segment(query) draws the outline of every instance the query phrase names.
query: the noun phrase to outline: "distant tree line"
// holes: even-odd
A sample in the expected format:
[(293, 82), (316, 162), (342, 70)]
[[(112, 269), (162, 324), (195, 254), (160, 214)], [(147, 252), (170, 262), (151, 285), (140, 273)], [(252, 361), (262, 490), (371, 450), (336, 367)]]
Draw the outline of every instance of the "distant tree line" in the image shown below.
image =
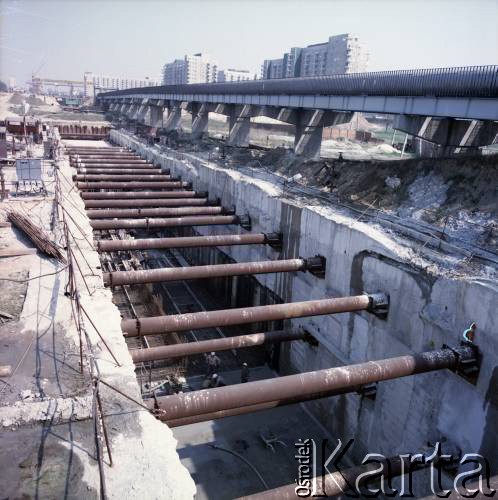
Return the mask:
[(8, 91), (8, 87), (6, 83), (1, 80), (0, 81), (0, 92), (6, 92)]

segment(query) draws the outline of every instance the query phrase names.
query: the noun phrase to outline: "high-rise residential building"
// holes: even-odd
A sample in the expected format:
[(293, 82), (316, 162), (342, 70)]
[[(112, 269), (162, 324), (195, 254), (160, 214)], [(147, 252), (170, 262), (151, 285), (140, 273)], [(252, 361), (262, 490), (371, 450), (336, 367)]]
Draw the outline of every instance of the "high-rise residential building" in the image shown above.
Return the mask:
[(97, 75), (87, 71), (84, 75), (84, 95), (89, 96), (93, 95), (94, 89), (97, 91), (108, 90), (120, 90), (137, 87), (156, 86), (160, 84), (159, 79), (147, 77), (141, 78), (132, 78), (101, 75)]
[(226, 69), (222, 70), (219, 70), (217, 80), (219, 82), (233, 82), (240, 81), (251, 80), (255, 79), (255, 75), (251, 74), (249, 70), (231, 69)]
[(368, 51), (355, 35), (349, 34), (330, 36), (327, 42), (310, 45), (304, 48), (294, 47), (281, 58), (265, 60), (262, 66), (262, 79), (302, 77), (330, 75), (349, 73), (362, 72), (367, 71), (369, 56)]
[(209, 55), (198, 53), (193, 55), (185, 55), (183, 59), (178, 59), (170, 63), (165, 64), (163, 68), (163, 84), (167, 85), (199, 83), (211, 83), (217, 81), (218, 71), (218, 64)]

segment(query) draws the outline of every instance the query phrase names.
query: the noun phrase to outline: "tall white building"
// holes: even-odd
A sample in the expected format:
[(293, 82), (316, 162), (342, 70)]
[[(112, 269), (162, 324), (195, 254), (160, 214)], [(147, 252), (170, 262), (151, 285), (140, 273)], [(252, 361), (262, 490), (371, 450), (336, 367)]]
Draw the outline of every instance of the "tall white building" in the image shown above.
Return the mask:
[(229, 69), (225, 69), (223, 70), (219, 70), (217, 80), (219, 82), (233, 82), (249, 80), (253, 80), (256, 76), (253, 74), (251, 74), (249, 70)]
[(147, 77), (141, 78), (132, 78), (112, 76), (102, 75), (97, 75), (87, 71), (84, 75), (84, 93), (87, 97), (93, 95), (94, 89), (97, 91), (106, 90), (121, 90), (131, 88), (139, 87), (156, 86), (160, 84), (159, 79)]
[(218, 71), (218, 63), (212, 59), (209, 55), (198, 53), (191, 55), (185, 55), (183, 59), (178, 59), (170, 63), (165, 64), (163, 68), (163, 85), (185, 84), (198, 83), (211, 83), (217, 81)]
[(262, 66), (262, 79), (318, 76), (362, 72), (367, 70), (369, 58), (369, 54), (365, 47), (359, 40), (357, 36), (350, 34), (342, 34), (329, 37), (327, 42), (307, 46), (303, 48), (295, 47), (278, 59), (265, 60)]

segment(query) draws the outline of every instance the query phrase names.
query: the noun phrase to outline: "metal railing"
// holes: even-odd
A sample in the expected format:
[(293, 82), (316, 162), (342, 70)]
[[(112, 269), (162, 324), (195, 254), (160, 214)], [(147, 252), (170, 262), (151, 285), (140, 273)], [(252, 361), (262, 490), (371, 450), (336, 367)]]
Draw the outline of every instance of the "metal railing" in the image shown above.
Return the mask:
[(246, 81), (227, 83), (171, 85), (136, 88), (99, 94), (99, 98), (106, 98), (152, 95), (171, 95), (175, 94), (194, 95), (206, 94), (295, 95), (348, 95), (407, 96), (467, 97), (489, 98), (498, 96), (498, 65), (459, 67), (356, 73), (328, 76)]

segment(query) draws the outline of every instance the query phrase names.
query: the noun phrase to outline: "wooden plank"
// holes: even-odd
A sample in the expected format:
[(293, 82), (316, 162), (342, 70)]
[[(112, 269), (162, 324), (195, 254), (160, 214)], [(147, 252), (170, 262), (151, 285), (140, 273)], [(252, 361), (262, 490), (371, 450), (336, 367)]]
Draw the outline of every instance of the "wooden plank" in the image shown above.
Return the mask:
[(11, 227), (11, 223), (9, 222), (0, 222), (0, 228), (6, 228)]
[(0, 249), (0, 258), (5, 257), (10, 257), (28, 255), (32, 255), (37, 253), (37, 249), (35, 248), (3, 248), (5, 249)]

